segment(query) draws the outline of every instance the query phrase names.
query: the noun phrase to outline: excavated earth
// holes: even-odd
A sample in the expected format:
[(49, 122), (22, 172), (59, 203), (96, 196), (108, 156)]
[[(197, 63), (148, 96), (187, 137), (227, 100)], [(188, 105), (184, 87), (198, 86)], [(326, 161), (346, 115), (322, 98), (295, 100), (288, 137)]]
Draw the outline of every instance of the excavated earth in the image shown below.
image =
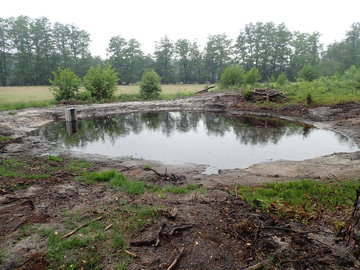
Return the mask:
[[(171, 194), (163, 198), (149, 193), (137, 196), (127, 195), (126, 199), (134, 204), (161, 205), (165, 207), (153, 223), (131, 237), (136, 244), (130, 250), (136, 255), (129, 265), (129, 269), (317, 269), (359, 269), (359, 263), (342, 240), (331, 229), (327, 228), (325, 220), (318, 220), (313, 227), (289, 220), (275, 218), (249, 206), (240, 198), (228, 192), (236, 185), (260, 185), (267, 182), (284, 181), (308, 178), (326, 181), (332, 179), (342, 180), (351, 179), (359, 180), (360, 171), (360, 152), (334, 154), (303, 161), (277, 161), (257, 164), (245, 169), (224, 170), (221, 174), (203, 175), (204, 165), (189, 164), (182, 166), (167, 165), (156, 161), (139, 160), (127, 157), (121, 158), (108, 158), (103, 156), (75, 154), (59, 146), (50, 144), (38, 138), (28, 136), (29, 132), (51, 122), (64, 120), (64, 110), (70, 105), (61, 105), (51, 108), (36, 108), (0, 113), (0, 135), (19, 139), (0, 148), (0, 158), (20, 157), (32, 163), (35, 169), (47, 155), (58, 155), (66, 159), (80, 157), (89, 160), (97, 170), (113, 168), (133, 179), (154, 182), (158, 181), (153, 172), (143, 170), (144, 164), (150, 164), (159, 172), (167, 171), (185, 177), (184, 183), (192, 183), (206, 188), (207, 193), (191, 193), (184, 195)], [(74, 176), (64, 173), (54, 174), (44, 180), (10, 179), (0, 179), (0, 248), (5, 254), (0, 269), (45, 269), (49, 267), (46, 260), (47, 240), (38, 234), (30, 234), (16, 242), (23, 225), (37, 223), (49, 228), (61, 223), (60, 215), (63, 211), (93, 207), (98, 213), (114, 206), (118, 197), (117, 191), (104, 184), (91, 185), (73, 181)], [(134, 102), (70, 106), (77, 109), (79, 119), (93, 118), (108, 115), (125, 114), (133, 112), (174, 111), (222, 112), (231, 115), (252, 114), (278, 117), (310, 123), (316, 126), (336, 131), (348, 136), (360, 146), (360, 104), (351, 103), (327, 107), (308, 108), (300, 105), (279, 106), (269, 107), (243, 101), (240, 95), (234, 92), (224, 92), (166, 101)], [(104, 269), (115, 269), (112, 253), (102, 259)], [(7, 187), (26, 183), (26, 188), (16, 191)], [(160, 237), (160, 244), (154, 246), (154, 241)], [(162, 234), (157, 233), (162, 227)]]

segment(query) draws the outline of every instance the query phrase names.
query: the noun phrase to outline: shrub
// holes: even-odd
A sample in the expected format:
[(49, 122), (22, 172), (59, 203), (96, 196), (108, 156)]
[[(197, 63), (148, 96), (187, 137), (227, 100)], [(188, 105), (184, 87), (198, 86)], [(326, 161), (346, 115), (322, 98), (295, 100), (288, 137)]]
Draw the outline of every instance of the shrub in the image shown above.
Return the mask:
[(281, 73), (276, 80), (276, 83), (279, 85), (286, 85), (284, 84), (288, 83), (288, 81), (287, 77), (285, 73)]
[(245, 80), (247, 84), (253, 85), (261, 80), (261, 74), (259, 70), (257, 68), (253, 67), (247, 72), (245, 76)]
[(220, 83), (221, 87), (225, 88), (232, 87), (237, 87), (243, 84), (245, 84), (244, 83), (246, 79), (245, 72), (242, 66), (238, 65), (233, 65), (235, 66), (228, 66), (221, 75), (219, 83)]
[(311, 82), (319, 77), (319, 73), (318, 73), (317, 69), (312, 66), (308, 65), (306, 65), (299, 71), (298, 75), (298, 79), (300, 79)]
[(119, 79), (115, 70), (109, 65), (103, 67), (99, 65), (99, 66), (91, 68), (89, 70), (84, 78), (84, 83), (86, 90), (90, 93), (91, 97), (95, 98), (97, 100), (102, 100), (111, 99), (116, 89), (117, 82)]
[(351, 66), (350, 68), (345, 71), (343, 77), (342, 75), (342, 79), (347, 86), (357, 89), (360, 89), (360, 69), (356, 68), (355, 66)]
[(76, 95), (81, 85), (81, 81), (79, 77), (72, 71), (69, 69), (63, 69), (59, 68), (54, 72), (52, 72), (53, 76), (53, 79), (49, 79), (50, 85), (51, 83), (50, 90), (54, 96), (54, 98), (58, 101), (62, 101), (71, 99), (75, 98)]
[(146, 70), (143, 74), (140, 83), (140, 96), (144, 99), (149, 99), (158, 97), (161, 91), (160, 81), (160, 77), (155, 71), (150, 69), (151, 70)]

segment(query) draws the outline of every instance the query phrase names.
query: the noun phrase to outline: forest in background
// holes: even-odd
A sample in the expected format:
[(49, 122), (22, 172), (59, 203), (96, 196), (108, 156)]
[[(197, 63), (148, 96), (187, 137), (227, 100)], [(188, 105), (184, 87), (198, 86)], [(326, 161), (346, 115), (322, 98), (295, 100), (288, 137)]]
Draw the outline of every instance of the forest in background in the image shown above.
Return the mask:
[(144, 70), (152, 68), (162, 77), (162, 83), (213, 83), (217, 82), (225, 68), (230, 65), (241, 65), (248, 71), (255, 67), (260, 71), (262, 81), (274, 81), (284, 73), (289, 81), (295, 81), (300, 71), (305, 67), (311, 67), (320, 76), (341, 75), (352, 66), (360, 67), (360, 23), (355, 23), (351, 25), (343, 40), (332, 43), (325, 49), (319, 40), (320, 32), (306, 33), (295, 31), (289, 31), (285, 24), (276, 24), (272, 22), (260, 23), (251, 23), (244, 26), (234, 41), (225, 34), (210, 35), (203, 49), (196, 41), (185, 39), (172, 40), (165, 36), (155, 43), (153, 54), (147, 55), (142, 51), (140, 43), (134, 39), (127, 40), (119, 36), (112, 37), (109, 41), (107, 49), (107, 60), (90, 54), (89, 47), (91, 41), (89, 33), (71, 24), (52, 23), (47, 18), (43, 17), (33, 19), (26, 16), (21, 16), (14, 18), (0, 18), (0, 86), (11, 86), (48, 85), (52, 72), (58, 67), (72, 69), (78, 76), (83, 77), (89, 68), (101, 64), (110, 63), (118, 73), (120, 79), (118, 84), (132, 84), (139, 81)]

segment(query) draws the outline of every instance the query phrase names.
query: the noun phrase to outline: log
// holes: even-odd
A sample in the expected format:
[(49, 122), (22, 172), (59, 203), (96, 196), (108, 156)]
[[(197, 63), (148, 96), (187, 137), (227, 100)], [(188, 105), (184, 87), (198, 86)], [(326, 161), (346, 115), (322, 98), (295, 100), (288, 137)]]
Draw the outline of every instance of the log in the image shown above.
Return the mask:
[(195, 93), (197, 94), (201, 94), (206, 93), (211, 89), (216, 87), (214, 86), (211, 86), (207, 87), (197, 92)]
[(77, 121), (77, 112), (75, 108), (68, 108), (66, 109), (65, 110), (65, 120), (68, 122)]

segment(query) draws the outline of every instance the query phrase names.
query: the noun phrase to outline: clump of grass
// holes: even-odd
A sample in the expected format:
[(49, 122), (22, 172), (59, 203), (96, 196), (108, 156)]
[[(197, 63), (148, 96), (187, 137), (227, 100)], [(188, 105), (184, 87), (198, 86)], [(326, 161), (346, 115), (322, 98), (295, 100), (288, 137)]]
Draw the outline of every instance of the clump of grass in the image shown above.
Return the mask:
[(148, 186), (148, 184), (142, 181), (135, 181), (127, 179), (123, 174), (117, 174), (110, 180), (109, 184), (113, 186), (119, 187), (124, 191), (130, 194), (138, 195), (143, 194)]
[(100, 182), (108, 182), (113, 178), (115, 177), (116, 173), (116, 171), (114, 170), (111, 170), (107, 171), (91, 172), (85, 173), (84, 178), (85, 178), (87, 182), (91, 183)]
[(0, 142), (8, 141), (14, 139), (12, 137), (2, 136), (0, 136)]
[(64, 161), (63, 158), (57, 156), (49, 155), (48, 158), (51, 162), (52, 161), (60, 163)]
[(355, 192), (360, 186), (360, 181), (355, 181), (333, 182), (327, 183), (306, 179), (282, 183), (272, 183), (262, 187), (237, 186), (235, 193), (254, 206), (263, 208), (266, 211), (272, 212), (280, 216), (284, 216), (293, 217), (301, 220), (309, 217), (309, 216), (325, 209), (334, 212), (339, 207), (347, 207), (352, 206), (356, 196)]

